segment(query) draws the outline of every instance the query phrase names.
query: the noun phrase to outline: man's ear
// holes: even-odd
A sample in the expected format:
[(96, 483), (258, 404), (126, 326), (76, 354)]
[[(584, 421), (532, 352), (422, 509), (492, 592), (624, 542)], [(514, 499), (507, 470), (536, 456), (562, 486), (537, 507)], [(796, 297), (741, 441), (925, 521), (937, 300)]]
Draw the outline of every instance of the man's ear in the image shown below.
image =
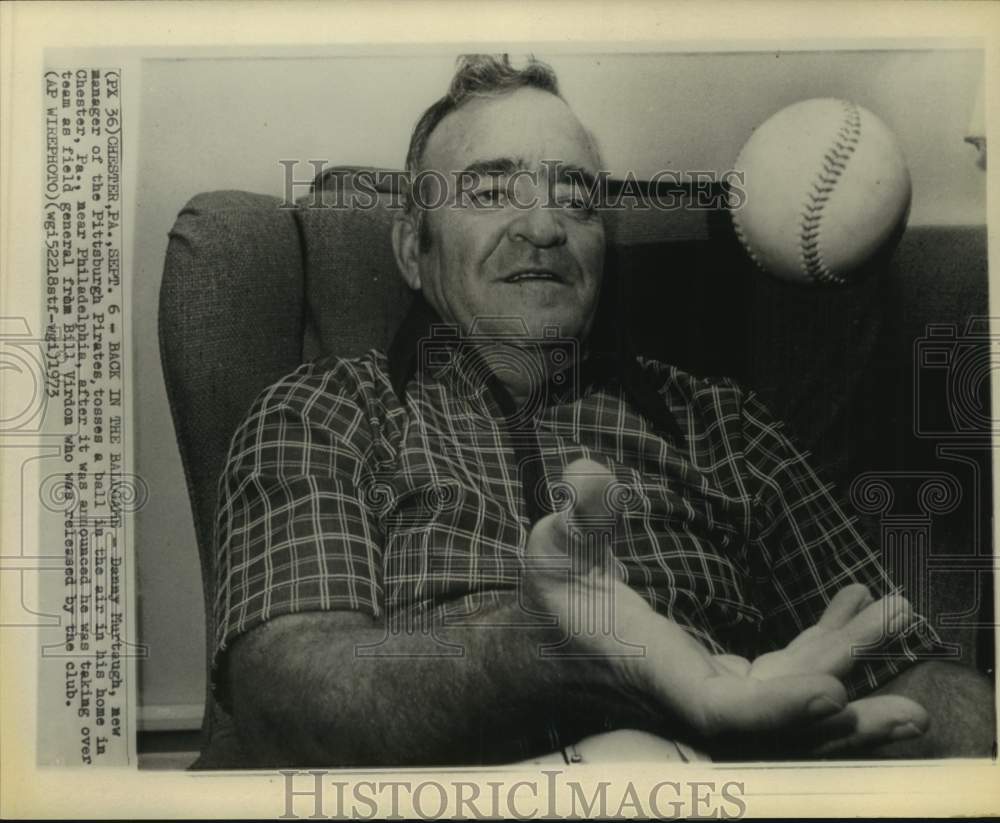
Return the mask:
[(419, 266), (419, 231), (416, 216), (404, 213), (395, 215), (392, 228), (392, 243), (397, 265), (402, 276), (411, 289), (418, 291), (421, 287), (421, 282)]

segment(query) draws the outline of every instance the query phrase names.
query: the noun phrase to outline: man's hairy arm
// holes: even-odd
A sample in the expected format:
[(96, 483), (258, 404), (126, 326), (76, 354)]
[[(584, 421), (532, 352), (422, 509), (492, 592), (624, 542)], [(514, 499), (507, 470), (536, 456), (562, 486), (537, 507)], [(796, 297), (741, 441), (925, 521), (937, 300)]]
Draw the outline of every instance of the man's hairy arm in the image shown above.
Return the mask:
[[(517, 747), (521, 732), (538, 732), (551, 719), (565, 732), (585, 734), (599, 729), (604, 716), (615, 710), (634, 717), (630, 725), (652, 725), (655, 712), (642, 710), (644, 700), (605, 662), (595, 659), (541, 656), (538, 646), (559, 640), (558, 627), (528, 628), (471, 626), (445, 627), (399, 635), (386, 642), (385, 629), (372, 618), (355, 612), (284, 615), (258, 627), (236, 642), (229, 655), (230, 685), (236, 722), (248, 751), (258, 764), (351, 765), (418, 765), (509, 761), (525, 755)], [(493, 618), (518, 617), (513, 604), (493, 613)], [(443, 641), (460, 647), (462, 656), (448, 656)], [(375, 655), (358, 655), (360, 647), (374, 648)]]

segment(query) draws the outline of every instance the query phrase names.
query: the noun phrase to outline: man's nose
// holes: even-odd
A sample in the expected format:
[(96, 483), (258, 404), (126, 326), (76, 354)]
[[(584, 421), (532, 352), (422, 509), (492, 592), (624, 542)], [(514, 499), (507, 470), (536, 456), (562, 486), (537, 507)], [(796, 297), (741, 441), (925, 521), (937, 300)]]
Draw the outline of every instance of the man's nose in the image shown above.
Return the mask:
[(555, 208), (548, 208), (541, 204), (535, 204), (528, 208), (519, 209), (516, 216), (512, 221), (508, 229), (510, 237), (515, 240), (523, 240), (541, 248), (563, 245), (566, 241), (566, 232), (559, 215), (559, 210)]

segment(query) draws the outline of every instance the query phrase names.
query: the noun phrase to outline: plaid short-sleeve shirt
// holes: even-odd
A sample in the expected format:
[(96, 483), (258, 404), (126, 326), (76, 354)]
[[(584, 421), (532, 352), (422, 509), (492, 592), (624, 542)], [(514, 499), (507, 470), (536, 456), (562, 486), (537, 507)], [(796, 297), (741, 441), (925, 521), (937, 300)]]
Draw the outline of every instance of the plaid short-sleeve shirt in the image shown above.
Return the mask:
[[(217, 529), (216, 659), (233, 638), (280, 614), (321, 610), (356, 610), (382, 619), (407, 610), (486, 608), (518, 586), (526, 540), (531, 526), (530, 495), (558, 496), (556, 484), (524, 490), (523, 449), (485, 386), (459, 356), (440, 369), (413, 374), (402, 393), (393, 384), (388, 356), (375, 350), (359, 358), (310, 362), (268, 389), (256, 401), (234, 439), (220, 489)], [(531, 427), (531, 442), (541, 478), (557, 479), (572, 461), (585, 457), (607, 466), (628, 494), (613, 536), (614, 561), (626, 582), (660, 613), (684, 626), (712, 649), (751, 656), (783, 646), (818, 619), (835, 592), (853, 582), (865, 583), (876, 597), (895, 590), (880, 561), (827, 484), (822, 483), (759, 400), (728, 379), (702, 379), (654, 361), (638, 364), (672, 426), (669, 437), (632, 406), (624, 389), (612, 383), (579, 385), (540, 407)], [(938, 642), (930, 626), (920, 620), (910, 631), (885, 645), (880, 659), (857, 667), (847, 688), (855, 695), (880, 685)]]

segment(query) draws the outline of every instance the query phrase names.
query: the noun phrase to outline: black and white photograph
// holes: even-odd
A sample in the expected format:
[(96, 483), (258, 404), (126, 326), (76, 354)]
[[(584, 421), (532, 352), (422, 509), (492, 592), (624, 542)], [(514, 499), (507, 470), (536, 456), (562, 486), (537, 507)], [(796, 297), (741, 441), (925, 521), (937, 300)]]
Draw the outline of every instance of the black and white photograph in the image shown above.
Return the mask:
[(996, 769), (994, 467), (997, 320), (990, 308), (987, 130), (995, 29), (973, 36), (687, 38), (683, 41), (491, 36), (319, 43), (225, 43), (45, 48), (36, 82), (34, 231), (33, 315), (3, 309), (5, 385), (2, 445), (21, 545), (3, 553), (17, 604), (5, 606), (4, 631), (34, 651), (20, 678), (36, 683), (35, 763), (235, 792), (245, 779), (283, 816), (627, 817), (754, 817), (799, 777), (820, 781), (812, 796), (833, 798), (933, 794), (936, 814), (954, 808), (933, 781), (989, 780)]

